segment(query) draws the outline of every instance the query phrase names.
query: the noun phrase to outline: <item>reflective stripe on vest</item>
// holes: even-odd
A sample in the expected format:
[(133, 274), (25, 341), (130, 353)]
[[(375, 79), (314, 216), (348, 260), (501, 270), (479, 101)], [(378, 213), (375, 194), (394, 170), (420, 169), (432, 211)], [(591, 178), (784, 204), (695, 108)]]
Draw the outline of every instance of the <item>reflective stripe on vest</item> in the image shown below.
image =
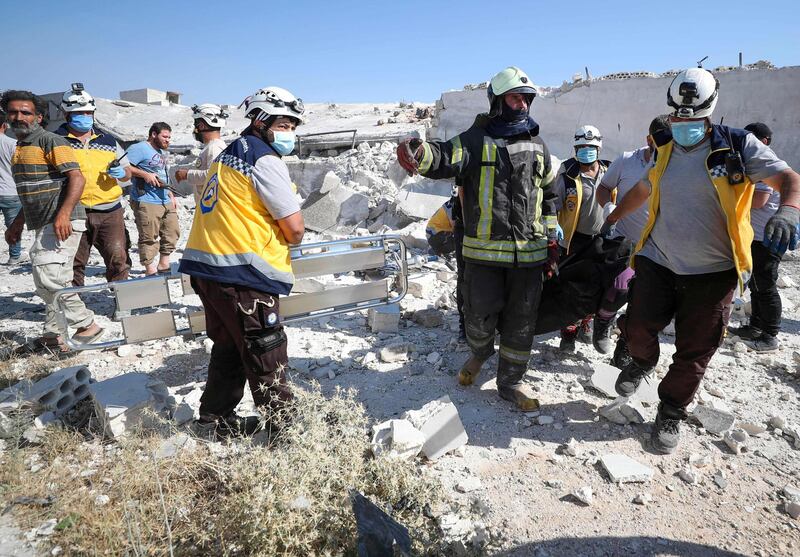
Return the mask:
[(460, 136), (456, 136), (451, 140), (452, 148), (451, 161), (451, 165), (455, 165), (460, 163), (463, 158), (463, 148), (461, 143)]
[(478, 198), (480, 211), (480, 215), (477, 227), (477, 237), (480, 239), (489, 240), (491, 232), (494, 188), (494, 183), (496, 167), (495, 167), (497, 151), (497, 146), (489, 137), (485, 138), (482, 153), (482, 159), (481, 178)]
[(427, 142), (423, 142), (422, 146), (423, 150), (423, 159), (419, 162), (418, 171), (420, 174), (424, 174), (429, 171), (433, 161), (433, 156), (432, 151), (430, 147)]

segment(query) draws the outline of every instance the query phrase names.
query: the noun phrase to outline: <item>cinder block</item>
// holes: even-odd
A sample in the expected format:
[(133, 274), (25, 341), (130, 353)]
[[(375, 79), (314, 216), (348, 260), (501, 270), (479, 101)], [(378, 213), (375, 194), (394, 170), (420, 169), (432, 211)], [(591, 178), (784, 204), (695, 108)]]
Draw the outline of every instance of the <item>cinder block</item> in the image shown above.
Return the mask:
[(391, 332), (395, 333), (399, 331), (400, 313), (399, 304), (391, 304), (389, 305), (369, 308), (368, 313), (368, 323), (372, 332), (376, 333), (383, 332)]
[(426, 440), (421, 452), (430, 460), (435, 460), (447, 453), (465, 445), (468, 441), (468, 436), (460, 419), (456, 406), (450, 400), (448, 395), (427, 404), (420, 409), (406, 412), (401, 417), (406, 419), (425, 435)]
[(27, 407), (36, 415), (46, 412), (51, 412), (56, 416), (60, 416), (75, 406), (75, 404), (88, 396), (91, 376), (87, 366), (72, 366), (55, 372), (37, 382), (23, 381), (14, 386), (0, 392), (0, 405), (7, 408)]

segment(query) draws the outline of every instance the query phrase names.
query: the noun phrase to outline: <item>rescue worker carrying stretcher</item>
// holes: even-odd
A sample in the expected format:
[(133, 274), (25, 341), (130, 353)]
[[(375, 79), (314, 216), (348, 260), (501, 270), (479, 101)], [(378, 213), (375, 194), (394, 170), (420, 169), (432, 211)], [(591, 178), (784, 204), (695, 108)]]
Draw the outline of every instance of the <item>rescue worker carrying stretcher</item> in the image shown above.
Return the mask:
[(462, 205), (464, 227), (463, 254), (465, 265), (463, 286), (466, 335), (472, 354), (459, 373), (459, 382), (464, 386), (474, 383), (483, 364), (494, 352), (495, 331), (501, 331), (497, 380), (498, 395), (526, 411), (537, 409), (538, 403), (530, 388), (522, 383), (530, 355), (546, 262), (548, 273), (553, 273), (558, 260), (556, 208), (549, 191), (555, 177), (548, 148), (538, 136), (539, 126), (528, 114), (536, 91), (528, 76), (517, 67), (509, 67), (492, 77), (488, 89), (490, 111), (477, 116), (471, 128), (447, 141), (424, 141), (406, 138), (398, 147), (398, 161), (405, 170), (435, 179), (456, 178)]

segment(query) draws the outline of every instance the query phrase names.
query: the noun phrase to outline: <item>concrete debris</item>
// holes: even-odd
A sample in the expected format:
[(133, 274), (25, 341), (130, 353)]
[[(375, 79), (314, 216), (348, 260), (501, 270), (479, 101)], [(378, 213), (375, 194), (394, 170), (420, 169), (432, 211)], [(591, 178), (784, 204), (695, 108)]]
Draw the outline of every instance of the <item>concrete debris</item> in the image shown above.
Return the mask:
[(536, 420), (538, 425), (550, 425), (554, 423), (554, 417), (545, 415), (541, 415), (536, 418)]
[(736, 454), (740, 454), (748, 449), (747, 444), (749, 440), (749, 435), (745, 430), (738, 428), (726, 432), (724, 436), (724, 441), (729, 448)]
[(368, 325), (373, 333), (378, 333), (382, 332), (395, 333), (399, 332), (400, 314), (400, 309), (398, 304), (392, 304), (388, 305), (369, 308), (368, 313)]
[(118, 356), (122, 358), (126, 358), (132, 356), (136, 354), (136, 350), (134, 346), (125, 344), (117, 347), (116, 352)]
[(409, 343), (402, 342), (400, 343), (390, 344), (380, 349), (379, 356), (382, 362), (389, 363), (393, 363), (402, 362), (408, 360), (408, 354), (414, 351), (414, 346)]
[(314, 293), (323, 292), (325, 289), (325, 284), (320, 280), (313, 278), (301, 278), (295, 280), (292, 289), (292, 294), (307, 293)]
[(425, 435), (425, 442), (421, 452), (430, 460), (435, 460), (447, 453), (467, 444), (468, 436), (460, 419), (457, 408), (450, 400), (448, 395), (425, 405), (418, 410), (407, 411), (401, 417), (407, 419)]
[(579, 501), (587, 506), (591, 506), (593, 502), (593, 489), (589, 486), (583, 486), (573, 491), (571, 494), (574, 497)]
[(724, 489), (727, 487), (728, 483), (727, 475), (724, 470), (717, 470), (712, 477), (714, 482), (720, 489)]
[(800, 518), (800, 502), (794, 501), (790, 501), (785, 504), (785, 509), (787, 513), (794, 519)]
[(697, 453), (693, 453), (689, 456), (688, 461), (691, 466), (695, 468), (703, 468), (711, 464), (712, 460), (709, 455), (701, 455)]
[(392, 419), (373, 426), (373, 436), (371, 442), (372, 453), (377, 457), (386, 456), (390, 458), (411, 459), (417, 456), (425, 443), (426, 439), (425, 435), (419, 430), (407, 419)]
[(426, 360), (429, 364), (434, 365), (438, 363), (442, 358), (441, 354), (438, 352), (431, 352), (426, 358)]
[[(620, 371), (618, 368), (601, 362), (596, 362), (591, 365), (594, 371), (590, 378), (588, 385), (610, 398), (618, 398), (619, 396), (615, 389), (615, 383)], [(651, 376), (642, 382), (639, 388), (633, 397), (647, 404), (656, 404), (659, 400), (657, 389), (658, 381)]]
[(719, 388), (712, 385), (708, 385), (705, 389), (711, 395), (721, 399), (725, 399), (726, 395), (723, 390)]
[(695, 485), (700, 483), (700, 476), (695, 470), (690, 467), (683, 467), (679, 472), (679, 477), (686, 483), (691, 485)]
[(739, 422), (738, 427), (747, 432), (751, 436), (756, 437), (766, 432), (768, 428), (764, 425), (759, 423), (747, 422)]
[(707, 432), (714, 434), (722, 434), (732, 428), (735, 422), (735, 416), (728, 412), (712, 408), (708, 405), (704, 405), (698, 404), (692, 412), (692, 414), (703, 426)]
[(447, 270), (441, 270), (436, 272), (437, 279), (443, 282), (448, 283), (455, 280), (457, 277), (457, 273)]
[(470, 475), (458, 481), (455, 487), (456, 491), (463, 493), (469, 493), (478, 490), (482, 488), (482, 483), (480, 478)]
[(652, 502), (653, 498), (649, 493), (638, 493), (634, 498), (632, 502), (636, 504), (644, 506)]
[(110, 497), (104, 494), (100, 494), (95, 497), (94, 502), (95, 506), (99, 506), (99, 507), (107, 505), (110, 501)]
[(604, 418), (614, 423), (621, 425), (625, 425), (629, 423), (645, 423), (648, 419), (648, 412), (637, 398), (622, 397), (618, 397), (615, 401), (608, 405), (601, 407), (597, 412)]
[(340, 184), (334, 186), (326, 193), (316, 192), (311, 194), (302, 205), (302, 212), (306, 228), (316, 232), (324, 232), (340, 230), (344, 232), (352, 232), (356, 225), (366, 220), (369, 215), (369, 198), (365, 195), (358, 193), (346, 186)]
[(0, 412), (7, 412), (24, 408), (36, 415), (51, 411), (55, 416), (60, 416), (72, 408), (79, 402), (89, 396), (89, 386), (91, 382), (91, 376), (89, 370), (86, 366), (73, 366), (59, 370), (36, 382), (22, 381), (0, 392)]
[(800, 489), (788, 483), (782, 490), (782, 494), (788, 500), (793, 501), (800, 502)]
[(183, 451), (193, 451), (197, 446), (197, 442), (191, 437), (185, 433), (179, 432), (164, 440), (160, 443), (159, 447), (155, 453), (155, 457), (157, 460), (173, 458)]
[(413, 321), (427, 328), (431, 328), (440, 327), (444, 322), (444, 313), (440, 310), (432, 308), (416, 311), (413, 316)]
[(205, 338), (204, 340), (203, 338), (203, 346), (205, 353), (209, 355), (212, 353), (213, 346), (213, 342), (214, 341), (209, 338)]
[(309, 510), (312, 506), (311, 502), (308, 498), (303, 495), (299, 495), (294, 499), (290, 502), (289, 507), (294, 510)]
[(645, 482), (651, 480), (654, 474), (654, 470), (648, 467), (643, 465), (627, 456), (622, 454), (609, 454), (601, 456), (600, 462), (613, 483), (622, 483)]
[(408, 281), (408, 293), (417, 298), (424, 299), (428, 299), (433, 296), (436, 286), (435, 277), (428, 275), (425, 275)]
[(748, 349), (747, 345), (743, 342), (740, 341), (735, 343), (733, 349), (734, 353), (739, 354), (747, 353)]
[(779, 288), (792, 288), (796, 286), (796, 285), (792, 278), (787, 275), (782, 275), (777, 279), (776, 284)]
[(89, 389), (94, 400), (95, 412), (106, 434), (111, 437), (120, 437), (138, 427), (147, 428), (159, 428), (160, 419), (168, 419), (175, 408), (175, 402), (164, 383), (144, 373), (129, 373), (90, 385)]
[(200, 388), (196, 388), (184, 395), (173, 394), (176, 406), (172, 416), (173, 422), (178, 426), (198, 418), (199, 414), (200, 399), (204, 390)]
[(415, 220), (423, 219), (427, 220), (450, 198), (452, 183), (448, 180), (433, 180), (422, 178), (417, 181), (410, 183), (399, 191), (396, 198), (397, 204), (397, 212)]
[(560, 450), (561, 448), (562, 453), (570, 456), (577, 457), (581, 452), (578, 442), (574, 438), (570, 438), (569, 442), (560, 446)]

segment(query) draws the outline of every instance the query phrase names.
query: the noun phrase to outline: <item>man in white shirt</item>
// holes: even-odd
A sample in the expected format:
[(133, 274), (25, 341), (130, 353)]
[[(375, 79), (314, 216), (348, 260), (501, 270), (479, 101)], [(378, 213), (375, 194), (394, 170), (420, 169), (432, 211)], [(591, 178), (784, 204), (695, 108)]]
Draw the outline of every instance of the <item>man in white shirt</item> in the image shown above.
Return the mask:
[[(6, 135), (8, 126), (5, 113), (0, 110), (0, 210), (3, 214), (5, 225), (9, 226), (17, 216), (22, 207), (17, 192), (16, 185), (11, 172), (11, 161), (16, 149), (17, 141)], [(9, 256), (6, 265), (15, 265), (19, 263), (21, 256), (21, 240), (9, 245)]]
[(193, 193), (197, 204), (199, 205), (201, 191), (205, 187), (207, 172), (216, 157), (223, 152), (227, 145), (221, 138), (221, 128), (225, 125), (228, 115), (217, 105), (209, 103), (193, 106), (194, 134), (195, 139), (203, 143), (204, 147), (200, 153), (196, 168), (190, 169), (186, 168), (178, 169), (175, 174), (177, 182), (187, 181), (193, 188)]

